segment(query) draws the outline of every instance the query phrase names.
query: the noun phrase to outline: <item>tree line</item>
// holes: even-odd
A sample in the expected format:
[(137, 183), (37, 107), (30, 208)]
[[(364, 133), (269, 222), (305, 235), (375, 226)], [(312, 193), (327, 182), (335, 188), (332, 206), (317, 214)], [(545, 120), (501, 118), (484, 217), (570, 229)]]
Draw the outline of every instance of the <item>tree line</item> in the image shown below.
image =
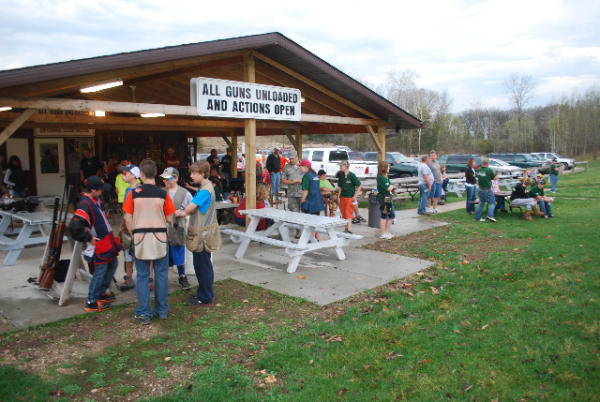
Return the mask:
[[(426, 153), (435, 148), (439, 154), (454, 153), (468, 153), (485, 154), (495, 152), (555, 152), (566, 157), (585, 157), (588, 153), (596, 160), (600, 146), (600, 87), (595, 85), (582, 92), (574, 92), (553, 98), (546, 106), (528, 106), (535, 91), (536, 85), (531, 76), (512, 75), (503, 81), (503, 86), (509, 97), (508, 108), (487, 107), (479, 100), (473, 101), (469, 109), (456, 113), (451, 112), (452, 99), (446, 90), (438, 91), (418, 87), (415, 80), (420, 77), (415, 70), (390, 70), (384, 83), (376, 87), (360, 78), (356, 79), (423, 122), (423, 128), (402, 131), (396, 136), (390, 135), (387, 141), (387, 150), (401, 152), (407, 155), (417, 155)], [(349, 146), (357, 151), (376, 151), (368, 134), (351, 135), (329, 135), (325, 140)]]

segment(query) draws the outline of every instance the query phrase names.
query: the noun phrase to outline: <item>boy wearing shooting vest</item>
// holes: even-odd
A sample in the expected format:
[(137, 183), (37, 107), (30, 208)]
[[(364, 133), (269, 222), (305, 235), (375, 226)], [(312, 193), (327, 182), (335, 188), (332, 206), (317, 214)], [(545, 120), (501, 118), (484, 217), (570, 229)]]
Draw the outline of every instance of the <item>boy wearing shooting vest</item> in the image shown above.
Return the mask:
[(132, 235), (134, 258), (138, 281), (137, 292), (139, 304), (134, 313), (133, 320), (143, 325), (150, 325), (153, 313), (150, 307), (150, 289), (149, 284), (150, 264), (153, 263), (154, 270), (155, 296), (154, 313), (162, 320), (166, 320), (169, 307), (167, 303), (168, 289), (168, 254), (169, 248), (167, 234), (167, 224), (172, 222), (175, 208), (169, 194), (155, 185), (154, 181), (157, 171), (155, 162), (146, 159), (140, 166), (140, 177), (142, 181), (142, 185), (130, 191), (124, 203), (123, 208), (127, 228)]
[(118, 266), (118, 261), (117, 257), (120, 249), (120, 243), (114, 236), (106, 214), (102, 205), (102, 192), (110, 190), (111, 186), (103, 182), (98, 176), (92, 175), (84, 183), (88, 191), (84, 193), (73, 218), (69, 224), (68, 230), (72, 238), (77, 241), (89, 243), (84, 253), (87, 262), (94, 262), (94, 270), (88, 293), (88, 299), (84, 307), (84, 311), (104, 311), (109, 309), (115, 297), (105, 293), (111, 282)]
[[(179, 278), (179, 285), (185, 290), (189, 290), (191, 287), (188, 282), (185, 272), (185, 266), (186, 262), (185, 253), (185, 248), (186, 222), (185, 218), (175, 217), (172, 223), (167, 223), (167, 232), (169, 240), (169, 265), (176, 265), (178, 270)], [(176, 211), (184, 209), (193, 201), (190, 192), (178, 186), (178, 182), (179, 171), (172, 167), (165, 169), (161, 177), (172, 200)]]
[[(133, 275), (134, 260), (131, 250), (132, 244), (131, 235), (126, 226), (125, 219), (123, 218), (120, 226), (119, 239), (123, 250), (125, 270), (124, 282), (120, 287), (120, 291), (125, 291), (135, 287), (135, 283), (132, 277)], [(128, 195), (130, 191), (140, 186), (139, 179), (140, 175), (140, 171), (137, 166), (128, 163), (127, 165), (121, 165), (119, 169), (123, 172), (121, 176), (123, 182), (128, 186), (123, 192), (123, 202)]]
[(199, 307), (212, 306), (214, 295), (213, 283), (214, 279), (214, 273), (211, 258), (211, 253), (217, 251), (222, 247), (220, 231), (218, 225), (215, 204), (215, 195), (213, 186), (209, 179), (210, 167), (208, 161), (198, 161), (190, 166), (190, 178), (200, 186), (191, 203), (183, 209), (175, 212), (175, 216), (179, 218), (190, 216), (188, 231), (186, 238), (186, 246), (193, 254), (193, 263), (198, 282), (197, 294), (191, 296), (187, 303), (192, 306)]

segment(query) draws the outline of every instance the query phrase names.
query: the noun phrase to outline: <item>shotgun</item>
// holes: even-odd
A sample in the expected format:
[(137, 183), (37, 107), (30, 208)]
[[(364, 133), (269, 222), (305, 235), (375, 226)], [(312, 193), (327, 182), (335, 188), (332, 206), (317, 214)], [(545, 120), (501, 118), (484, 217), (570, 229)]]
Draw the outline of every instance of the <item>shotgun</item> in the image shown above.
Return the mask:
[[(49, 291), (54, 282), (55, 270), (60, 260), (64, 235), (66, 226), (67, 215), (69, 202), (73, 186), (69, 185), (66, 199), (63, 199), (61, 207), (60, 206), (59, 220), (54, 241), (54, 253), (52, 263), (49, 267), (46, 274), (40, 283), (40, 291)], [(62, 212), (64, 207), (64, 213)]]
[(49, 244), (48, 248), (49, 250), (47, 258), (45, 262), (41, 267), (40, 274), (37, 282), (40, 283), (45, 275), (50, 264), (51, 264), (53, 256), (55, 252), (53, 245), (54, 240), (56, 233), (57, 224), (57, 220), (59, 205), (59, 198), (57, 195), (55, 198), (53, 215), (52, 222), (52, 228), (50, 233), (48, 242)]

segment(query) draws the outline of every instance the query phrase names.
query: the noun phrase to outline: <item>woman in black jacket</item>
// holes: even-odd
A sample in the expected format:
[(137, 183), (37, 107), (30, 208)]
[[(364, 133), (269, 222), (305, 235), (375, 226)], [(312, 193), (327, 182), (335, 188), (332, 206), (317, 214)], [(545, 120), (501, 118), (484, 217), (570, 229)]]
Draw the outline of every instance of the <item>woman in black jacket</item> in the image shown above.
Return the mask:
[(25, 197), (23, 173), (20, 160), (17, 155), (12, 155), (9, 159), (8, 167), (5, 174), (4, 179), (4, 183), (11, 187), (15, 197)]
[(536, 200), (530, 197), (526, 188), (528, 186), (531, 184), (531, 180), (528, 176), (520, 179), (520, 182), (513, 188), (511, 196), (511, 205), (525, 206), (527, 210), (525, 216), (525, 220), (534, 221), (531, 217), (532, 209), (537, 217), (539, 214), (536, 207)]
[(475, 214), (475, 202), (477, 198), (477, 172), (475, 168), (475, 160), (471, 157), (467, 162), (467, 166), (465, 170), (465, 175), (466, 179), (465, 186), (467, 194), (466, 207), (467, 213)]

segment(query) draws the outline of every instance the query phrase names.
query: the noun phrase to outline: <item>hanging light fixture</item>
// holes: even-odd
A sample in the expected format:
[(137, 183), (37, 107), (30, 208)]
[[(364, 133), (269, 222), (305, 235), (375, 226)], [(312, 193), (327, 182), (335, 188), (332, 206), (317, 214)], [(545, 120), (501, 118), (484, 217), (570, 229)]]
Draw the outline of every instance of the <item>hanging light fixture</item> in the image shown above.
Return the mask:
[(96, 110), (95, 112), (95, 116), (98, 117), (104, 117), (105, 115), (105, 111), (100, 110)]
[(8, 106), (0, 106), (0, 112), (2, 112), (12, 110), (12, 107)]
[(124, 85), (123, 84), (123, 81), (119, 78), (115, 79), (109, 81), (101, 82), (92, 86), (81, 88), (80, 91), (82, 93), (88, 93), (100, 91), (106, 89)]
[(159, 117), (163, 117), (166, 115), (162, 113), (145, 113), (140, 115), (142, 116), (140, 117), (149, 118)]

